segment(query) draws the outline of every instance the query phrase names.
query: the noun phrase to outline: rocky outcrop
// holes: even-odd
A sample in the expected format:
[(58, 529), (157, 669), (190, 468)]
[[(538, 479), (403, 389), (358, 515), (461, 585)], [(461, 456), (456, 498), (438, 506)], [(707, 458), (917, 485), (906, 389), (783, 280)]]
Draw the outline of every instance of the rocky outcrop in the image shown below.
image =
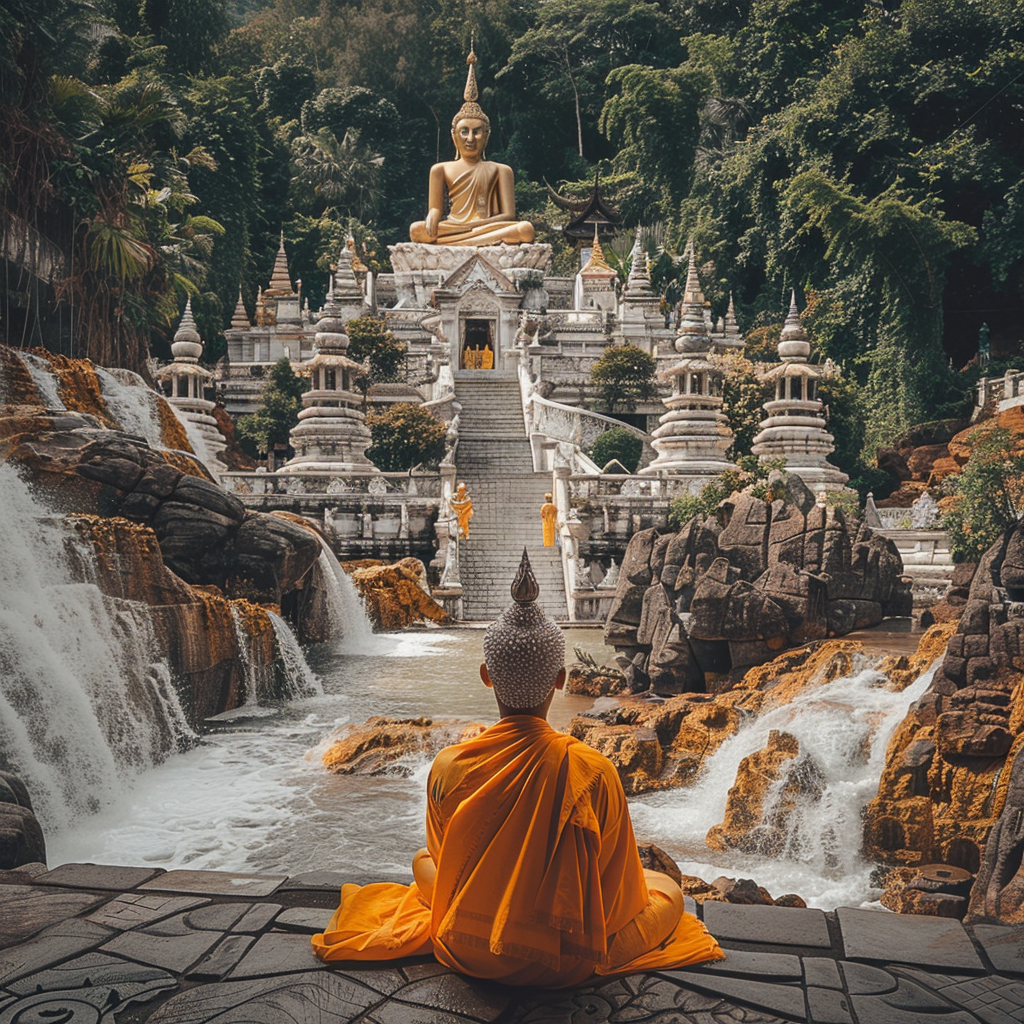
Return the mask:
[(736, 879), (721, 875), (710, 883), (696, 876), (683, 875), (680, 884), (685, 895), (689, 896), (699, 903), (714, 902), (725, 902), (743, 905), (759, 905), (798, 908), (805, 908), (807, 903), (797, 894), (787, 894), (773, 899), (769, 891), (750, 879)]
[(608, 665), (600, 666), (582, 664), (578, 662), (569, 667), (564, 692), (570, 694), (598, 697), (624, 694), (629, 692), (625, 676), (622, 672)]
[(801, 755), (798, 739), (787, 733), (771, 730), (765, 747), (743, 759), (738, 768), (735, 784), (730, 788), (723, 822), (714, 826), (708, 831), (705, 841), (710, 849), (724, 852), (730, 849), (777, 858), (783, 851), (790, 828), (790, 819), (799, 797), (820, 797), (824, 788), (824, 778), (820, 767), (811, 758)]
[(575, 716), (568, 731), (607, 756), (616, 767), (628, 795), (690, 784), (707, 759), (738, 727), (742, 717), (787, 703), (807, 687), (820, 686), (850, 672), (862, 656), (860, 644), (841, 641), (829, 641), (785, 653), (772, 661), (751, 671), (730, 690), (716, 694), (683, 694), (655, 703), (640, 698), (628, 699), (607, 711)]
[(425, 759), (434, 757), (443, 747), (476, 737), (488, 727), (482, 723), (451, 720), (434, 720), (426, 717), (406, 719), (375, 716), (359, 725), (341, 727), (325, 739), (326, 748), (321, 756), (322, 762), (327, 769), (337, 774), (379, 775), (384, 774), (408, 774)]
[(913, 867), (937, 861), (980, 874), (971, 895), (970, 914), (980, 919), (1000, 919), (1020, 897), (1021, 821), (1024, 817), (1024, 769), (1018, 766), (1024, 738), (1024, 608), (1024, 525), (1011, 529), (983, 556), (975, 572), (963, 613), (927, 692), (912, 709), (891, 739), (877, 797), (869, 806), (865, 824), (865, 850), (882, 863)]
[(363, 599), (367, 615), (377, 630), (396, 630), (427, 621), (441, 624), (449, 622), (449, 616), (442, 607), (433, 600), (426, 585), (426, 568), (419, 559), (406, 558), (389, 566), (382, 563), (368, 565), (364, 562), (354, 569), (351, 562), (344, 565)]
[(887, 498), (878, 501), (878, 507), (909, 508), (927, 489), (936, 487), (947, 477), (958, 472), (966, 461), (966, 455), (961, 459), (962, 437), (971, 429), (967, 421), (962, 419), (947, 419), (917, 425), (892, 444), (876, 451), (876, 465), (890, 475), (895, 489)]
[(840, 510), (816, 505), (806, 492), (769, 505), (745, 491), (721, 503), (714, 517), (690, 519), (676, 534), (650, 529), (635, 534), (626, 550), (604, 636), (630, 664), (625, 673), (629, 689), (667, 695), (718, 688), (713, 677), (771, 660), (786, 647), (875, 625), (888, 615), (910, 615), (910, 588), (902, 576), (902, 561), (893, 543), (863, 527), (853, 529)]
[(45, 864), (46, 858), (45, 842), (42, 830), (34, 814), (30, 797), (24, 783), (16, 776), (0, 770), (0, 870), (11, 870), (28, 864), (39, 863)]
[(893, 912), (962, 919), (965, 915), (974, 876), (964, 869), (943, 864), (932, 864), (914, 868), (907, 867), (893, 869), (884, 878), (884, 889), (880, 899), (882, 905)]

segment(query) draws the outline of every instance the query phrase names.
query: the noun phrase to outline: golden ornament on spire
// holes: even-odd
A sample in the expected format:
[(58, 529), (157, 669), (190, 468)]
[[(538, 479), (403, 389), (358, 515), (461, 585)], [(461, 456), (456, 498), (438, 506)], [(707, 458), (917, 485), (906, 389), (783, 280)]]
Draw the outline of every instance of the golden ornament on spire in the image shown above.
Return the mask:
[(598, 228), (595, 223), (593, 245), (588, 261), (580, 272), (584, 274), (597, 271), (615, 272), (606, 261), (598, 235)]
[(512, 597), (517, 604), (529, 604), (535, 601), (539, 595), (539, 586), (533, 573), (526, 547), (524, 547), (520, 565), (510, 589)]
[(468, 67), (466, 83), (464, 90), (464, 103), (452, 120), (453, 131), (459, 121), (466, 118), (473, 118), (482, 121), (487, 131), (490, 131), (490, 121), (478, 103), (479, 95), (475, 72), (475, 66), (477, 58), (471, 44), (471, 49), (466, 60)]

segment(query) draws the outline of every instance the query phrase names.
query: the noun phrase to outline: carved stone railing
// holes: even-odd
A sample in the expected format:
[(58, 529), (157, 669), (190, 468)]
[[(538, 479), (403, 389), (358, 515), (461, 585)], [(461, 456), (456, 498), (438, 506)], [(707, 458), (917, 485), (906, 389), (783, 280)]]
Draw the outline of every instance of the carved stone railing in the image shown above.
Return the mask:
[(220, 475), (221, 487), (241, 498), (274, 495), (317, 498), (337, 496), (365, 496), (369, 498), (406, 497), (441, 498), (441, 485), (439, 473), (426, 471), (409, 473), (338, 473), (297, 471), (285, 473), (229, 472)]
[(981, 378), (976, 386), (975, 393), (975, 401), (976, 413), (980, 413), (983, 408), (992, 401), (996, 402), (999, 412), (1024, 403), (1024, 370), (1010, 370), (1001, 378)]
[[(642, 440), (643, 444), (640, 465), (645, 466), (657, 456), (650, 442), (650, 436), (641, 430), (599, 413), (545, 399), (534, 391), (528, 370), (524, 362), (519, 363), (519, 378), (527, 431), (532, 436), (539, 435), (549, 441), (566, 442), (583, 451), (589, 449), (601, 434), (614, 427), (625, 429)], [(538, 469), (551, 468), (538, 465)]]

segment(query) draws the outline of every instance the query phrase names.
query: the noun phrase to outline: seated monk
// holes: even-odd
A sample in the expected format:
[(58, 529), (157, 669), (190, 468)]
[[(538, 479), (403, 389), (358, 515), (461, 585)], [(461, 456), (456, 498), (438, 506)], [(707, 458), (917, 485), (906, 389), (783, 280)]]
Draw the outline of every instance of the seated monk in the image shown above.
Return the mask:
[(515, 602), (486, 632), (481, 678), (494, 692), (501, 720), (477, 737), (442, 750), (435, 759), (428, 781), (427, 846), (413, 858), (414, 884), (344, 885), (340, 904), (323, 933), (312, 936), (313, 949), (322, 960), (380, 960), (433, 953), (440, 962), (463, 974), (509, 984), (558, 988), (583, 983), (593, 976), (669, 968), (724, 957), (717, 943), (695, 917), (685, 913), (681, 889), (667, 876), (641, 867), (623, 788), (612, 762), (589, 746), (552, 728), (545, 720), (555, 691), (565, 685), (564, 635), (536, 604), (538, 588), (525, 553), (511, 592)]
[[(510, 166), (487, 161), (484, 153), (490, 130), (489, 120), (476, 101), (478, 95), (474, 70), (476, 56), (472, 51), (467, 59), (469, 66), (463, 106), (452, 120), (452, 135), (457, 153), (457, 159), (434, 164), (430, 172), (427, 217), (410, 226), (410, 241), (451, 246), (484, 246), (502, 243), (516, 244), (534, 241), (533, 224), (515, 219), (514, 175)], [(450, 209), (447, 217), (442, 216), (446, 191)]]

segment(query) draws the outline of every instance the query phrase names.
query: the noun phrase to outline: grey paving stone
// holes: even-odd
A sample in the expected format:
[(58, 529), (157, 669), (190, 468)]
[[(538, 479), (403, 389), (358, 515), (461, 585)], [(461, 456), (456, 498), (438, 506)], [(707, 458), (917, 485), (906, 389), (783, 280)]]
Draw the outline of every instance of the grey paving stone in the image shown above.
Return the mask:
[(303, 873), (288, 877), (281, 885), (281, 891), (309, 889), (324, 889), (339, 893), (343, 884), (353, 881), (353, 877), (349, 874), (343, 872), (318, 870)]
[(232, 931), (238, 933), (257, 934), (263, 931), (272, 923), (283, 908), (280, 904), (260, 903), (252, 906), (250, 910), (233, 926)]
[(175, 986), (176, 980), (171, 974), (156, 967), (127, 962), (123, 959), (99, 952), (93, 952), (31, 975), (9, 986), (12, 991), (20, 995), (29, 995), (40, 990), (49, 991), (69, 990), (105, 986), (118, 988), (126, 996), (137, 991), (162, 991)]
[(853, 1024), (853, 1019), (850, 1012), (849, 1000), (843, 992), (828, 988), (809, 986), (806, 991), (806, 997), (810, 1020), (817, 1024)]
[(814, 986), (839, 990), (843, 988), (837, 962), (830, 958), (817, 958), (805, 957), (802, 961), (805, 983), (809, 986)]
[(246, 935), (227, 935), (219, 944), (188, 972), (188, 980), (203, 981), (217, 981), (224, 977), (241, 959), (255, 941), (254, 937)]
[(188, 913), (184, 916), (184, 920), (189, 928), (197, 930), (210, 930), (224, 932), (230, 931), (235, 924), (251, 909), (257, 905), (248, 903), (222, 903), (218, 904), (209, 904)]
[(900, 974), (931, 988), (938, 992), (945, 998), (972, 1013), (987, 1024), (1020, 1024), (1024, 1019), (1024, 983), (1016, 979), (990, 975), (979, 977), (948, 975), (937, 975), (905, 968), (900, 970)]
[(16, 981), (95, 948), (114, 934), (111, 930), (92, 922), (80, 919), (72, 919), (49, 927), (27, 942), (0, 952), (0, 986), (7, 986)]
[(1024, 928), (985, 924), (977, 924), (970, 928), (976, 939), (983, 947), (986, 955), (998, 972), (1003, 972), (1024, 974)]
[(847, 989), (852, 994), (876, 994), (894, 991), (897, 985), (897, 979), (887, 971), (880, 968), (854, 962), (843, 961), (839, 963)]
[(937, 999), (929, 1006), (919, 1005), (906, 1006), (890, 1003), (887, 996), (853, 995), (851, 1001), (858, 1020), (872, 1024), (921, 1024), (924, 1020), (932, 1024), (977, 1024), (977, 1018), (970, 1014)]
[(55, 892), (51, 889), (24, 885), (0, 885), (0, 948), (5, 948), (24, 941), (43, 929), (80, 914), (84, 911), (104, 901), (108, 897), (76, 892)]
[(681, 980), (686, 980), (681, 976), (695, 972), (711, 972), (742, 976), (753, 976), (770, 977), (776, 981), (800, 981), (803, 977), (800, 958), (790, 954), (782, 954), (728, 950), (726, 960), (690, 965), (672, 970), (658, 971), (660, 975), (672, 977), (679, 975)]
[(477, 1021), (488, 1022), (495, 1020), (506, 1008), (510, 999), (510, 990), (505, 987), (465, 978), (452, 972), (411, 981), (404, 987), (393, 994), (392, 999), (422, 1007), (432, 1008), (454, 1013)]
[(34, 879), (37, 884), (125, 892), (129, 891), (163, 873), (163, 869), (82, 863), (66, 863)]
[(331, 916), (322, 909), (316, 908), (293, 908), (285, 910), (276, 917), (274, 923), (276, 928), (308, 934), (321, 933)]
[(807, 1020), (807, 1014), (803, 989), (798, 986), (776, 985), (768, 982), (717, 975), (702, 975), (694, 973), (686, 975), (685, 984), (701, 991), (712, 993), (771, 1012), (785, 1015), (788, 1019), (802, 1021)]
[(846, 956), (850, 958), (938, 967), (985, 970), (970, 938), (958, 920), (895, 914), (841, 907), (837, 910)]
[(162, 935), (150, 934), (144, 931), (135, 931), (121, 934), (102, 947), (102, 951), (118, 955), (130, 960), (159, 967), (180, 974), (202, 959), (220, 939), (220, 933), (205, 931), (191, 931), (183, 935)]
[(140, 889), (203, 895), (227, 895), (243, 897), (267, 897), (277, 890), (287, 877), (283, 875), (268, 875), (191, 870), (175, 870), (167, 872), (140, 886)]
[(173, 997), (148, 1018), (148, 1024), (202, 1024), (215, 1018), (219, 1024), (326, 1024), (347, 1024), (381, 1001), (381, 995), (345, 976), (322, 972), (202, 985)]
[(440, 974), (449, 973), (449, 969), (431, 958), (429, 961), (423, 963), (403, 965), (401, 969), (403, 974), (410, 980), (415, 980), (426, 977), (431, 977)]
[(708, 929), (716, 938), (775, 945), (788, 945), (827, 949), (831, 948), (826, 918), (822, 911), (814, 909), (738, 905), (721, 902), (704, 903), (704, 921)]
[(272, 932), (261, 936), (235, 969), (229, 975), (230, 980), (263, 977), (279, 974), (306, 972), (325, 967), (314, 955), (307, 936)]
[(352, 962), (345, 964), (338, 963), (327, 965), (332, 972), (350, 977), (354, 981), (382, 995), (391, 995), (405, 986), (407, 981), (400, 970), (394, 967), (379, 967), (370, 962), (362, 963)]
[(115, 898), (87, 916), (88, 920), (120, 930), (128, 930), (155, 922), (161, 919), (207, 903), (208, 901), (200, 897), (179, 897), (133, 893), (127, 893)]

